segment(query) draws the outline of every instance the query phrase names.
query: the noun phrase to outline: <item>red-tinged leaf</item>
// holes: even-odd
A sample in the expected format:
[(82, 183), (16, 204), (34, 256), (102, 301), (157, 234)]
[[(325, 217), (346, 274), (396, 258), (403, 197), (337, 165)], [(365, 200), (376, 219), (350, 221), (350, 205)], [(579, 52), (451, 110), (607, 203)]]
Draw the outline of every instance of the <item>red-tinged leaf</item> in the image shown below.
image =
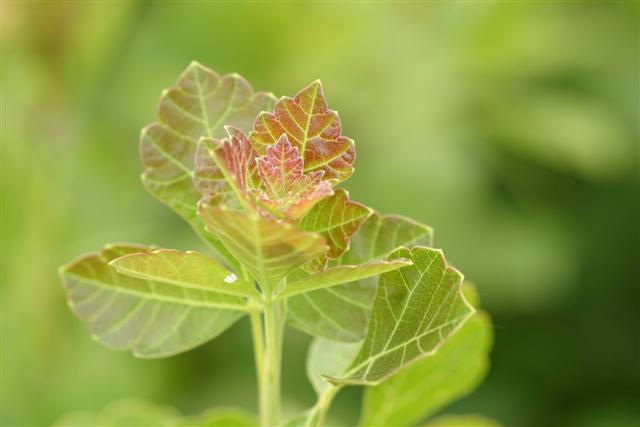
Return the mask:
[(257, 160), (259, 174), (262, 179), (263, 190), (257, 193), (257, 198), (261, 205), (275, 215), (295, 220), (300, 218), (314, 206), (317, 202), (333, 193), (331, 185), (322, 179), (324, 171), (315, 171), (308, 174), (304, 174), (304, 161), (300, 156), (297, 147), (292, 146), (286, 134), (283, 134), (275, 145), (267, 147), (266, 154)]
[(333, 195), (324, 199), (315, 205), (302, 219), (300, 223), (301, 229), (305, 231), (316, 232), (321, 234), (325, 237), (330, 248), (326, 256), (335, 259), (341, 255), (348, 249), (351, 236), (357, 231), (360, 226), (373, 212), (371, 209), (359, 203), (355, 202), (349, 200), (349, 196), (347, 191), (343, 189), (338, 189)]
[(144, 168), (142, 179), (145, 186), (154, 196), (178, 212), (194, 229), (201, 236), (220, 253), (227, 263), (237, 268), (237, 263), (224, 248), (220, 242), (204, 231), (204, 227), (196, 214), (196, 205), (201, 196), (192, 183), (192, 174), (197, 143), (201, 137), (221, 138), (225, 135), (223, 125), (233, 125), (245, 131), (250, 131), (258, 113), (264, 110), (271, 110), (275, 100), (273, 95), (265, 93), (254, 93), (248, 82), (237, 74), (221, 76), (199, 63), (193, 61), (179, 78), (176, 85), (163, 92), (158, 109), (158, 120), (143, 129), (140, 139), (140, 155)]
[(342, 135), (341, 123), (337, 112), (328, 109), (327, 104), (320, 81), (316, 81), (299, 92), (294, 98), (284, 97), (277, 102), (273, 113), (265, 112), (261, 113), (256, 120), (254, 130), (250, 135), (252, 142), (260, 154), (264, 154), (268, 146), (272, 145), (279, 139), (281, 135), (286, 134), (293, 145), (298, 148), (301, 156), (304, 160), (304, 170), (308, 172), (317, 170), (324, 171), (324, 179), (337, 183), (346, 180), (353, 172), (353, 163), (355, 159), (355, 146), (352, 140)]
[(237, 128), (231, 127), (226, 127), (228, 137), (221, 140), (209, 138), (201, 138), (196, 156), (196, 169), (194, 173), (194, 181), (196, 186), (205, 196), (223, 200), (228, 203), (233, 199), (232, 195), (235, 194), (236, 198), (245, 206), (252, 204), (249, 198), (249, 190), (256, 186), (258, 177), (256, 162), (256, 153), (245, 134)]

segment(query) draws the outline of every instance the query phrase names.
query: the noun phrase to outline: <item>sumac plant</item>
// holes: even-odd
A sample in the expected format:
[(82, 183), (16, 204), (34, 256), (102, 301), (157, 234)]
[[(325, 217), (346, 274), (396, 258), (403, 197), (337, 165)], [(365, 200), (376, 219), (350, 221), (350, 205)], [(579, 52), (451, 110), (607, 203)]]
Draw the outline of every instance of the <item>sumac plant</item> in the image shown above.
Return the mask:
[[(333, 397), (346, 385), (366, 386), (360, 425), (412, 425), (474, 388), (485, 374), (492, 337), (488, 316), (474, 308), (477, 298), (459, 271), (448, 265), (441, 250), (432, 248), (432, 228), (399, 215), (384, 215), (353, 200), (341, 185), (354, 173), (355, 141), (343, 135), (340, 117), (328, 107), (320, 81), (313, 82), (293, 96), (277, 99), (269, 93), (254, 93), (247, 81), (235, 74), (222, 76), (194, 61), (160, 100), (156, 121), (141, 130), (140, 154), (144, 168), (141, 180), (148, 191), (183, 217), (209, 246), (207, 254), (131, 244), (114, 244), (75, 260), (60, 268), (70, 307), (88, 325), (94, 339), (111, 348), (129, 350), (139, 358), (161, 358), (184, 352), (210, 341), (246, 315), (250, 318), (259, 393), (259, 421), (240, 412), (227, 415), (217, 424), (215, 413), (201, 423), (212, 425), (323, 425)], [(315, 337), (309, 351), (307, 372), (317, 395), (317, 403), (302, 414), (284, 421), (281, 411), (281, 380), (284, 327), (288, 325)]]

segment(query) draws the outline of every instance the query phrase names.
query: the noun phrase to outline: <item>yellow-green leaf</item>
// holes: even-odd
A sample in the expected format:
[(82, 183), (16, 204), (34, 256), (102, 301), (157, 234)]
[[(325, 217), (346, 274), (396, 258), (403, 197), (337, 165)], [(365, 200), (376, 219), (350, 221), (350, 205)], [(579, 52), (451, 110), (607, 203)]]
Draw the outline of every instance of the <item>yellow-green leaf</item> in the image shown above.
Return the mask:
[(112, 260), (109, 264), (120, 273), (137, 278), (171, 284), (181, 287), (191, 289), (217, 292), (223, 294), (254, 298), (259, 298), (260, 294), (252, 284), (248, 283), (213, 260), (199, 253), (190, 251), (182, 252), (175, 250), (156, 250), (149, 253), (139, 253), (131, 254)]
[(300, 226), (303, 230), (322, 234), (325, 237), (330, 248), (326, 256), (329, 258), (335, 259), (341, 255), (348, 249), (351, 236), (355, 233), (360, 226), (373, 212), (371, 209), (359, 203), (350, 200), (348, 192), (343, 189), (337, 189), (333, 195), (325, 198), (315, 205), (301, 220)]
[(416, 247), (410, 250), (403, 247), (390, 254), (389, 259), (403, 258), (412, 260), (413, 265), (383, 274), (380, 279), (372, 310), (372, 317), (363, 346), (350, 368), (342, 375), (330, 380), (337, 384), (353, 384), (374, 385), (391, 376), (405, 366), (424, 357), (433, 355), (451, 334), (455, 332), (475, 311), (468, 303), (461, 292), (462, 274), (446, 264), (442, 251), (423, 247)]
[(489, 365), (489, 354), (493, 339), (493, 328), (489, 316), (483, 312), (478, 312), (473, 316), (452, 336), (446, 341), (434, 356), (426, 358), (406, 367), (378, 386), (366, 388), (360, 426), (394, 425), (399, 427), (411, 426), (435, 413), (448, 404), (473, 391), (480, 383), (487, 373)]
[[(294, 296), (288, 300), (289, 318), (291, 325), (310, 334), (340, 341), (356, 341), (362, 339), (365, 334), (370, 311), (378, 281), (376, 276), (329, 288), (313, 291), (303, 295)], [(374, 212), (352, 237), (349, 250), (334, 263), (339, 264), (359, 264), (386, 257), (395, 249), (401, 246), (410, 247), (418, 244), (427, 246), (431, 244), (432, 229), (409, 218), (397, 215), (384, 215)]]
[(359, 265), (343, 265), (327, 269), (314, 274), (308, 275), (300, 279), (287, 284), (287, 286), (278, 294), (278, 298), (284, 298), (320, 289), (329, 288), (338, 285), (374, 276), (406, 266), (411, 265), (410, 261), (402, 259), (395, 259), (393, 260), (375, 260)]
[(149, 358), (164, 357), (188, 350), (214, 338), (243, 316), (246, 304), (242, 298), (199, 289), (186, 288), (172, 284), (134, 278), (118, 273), (108, 263), (114, 259), (133, 253), (150, 253), (154, 248), (123, 244), (108, 246), (103, 252), (86, 255), (60, 268), (60, 272), (67, 294), (68, 303), (75, 314), (87, 323), (94, 338), (106, 346), (117, 349), (130, 349), (136, 356)]
[(210, 232), (216, 235), (225, 245), (228, 249), (245, 267), (258, 282), (265, 293), (272, 293), (280, 281), (292, 271), (311, 259), (317, 258), (326, 252), (327, 248), (324, 238), (320, 234), (300, 231), (295, 225), (262, 215), (257, 212), (248, 210), (242, 211), (232, 209), (225, 206), (218, 206), (210, 205), (203, 201), (199, 206), (199, 214)]

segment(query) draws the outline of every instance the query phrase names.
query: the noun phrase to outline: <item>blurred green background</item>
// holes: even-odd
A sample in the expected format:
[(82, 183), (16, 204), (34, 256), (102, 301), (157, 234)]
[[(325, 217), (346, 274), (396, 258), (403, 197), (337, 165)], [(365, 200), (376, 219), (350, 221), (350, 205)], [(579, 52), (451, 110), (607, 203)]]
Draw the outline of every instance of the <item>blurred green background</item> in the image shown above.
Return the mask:
[[(448, 408), (444, 412), (476, 412), (497, 418), (508, 426), (638, 426), (640, 370), (639, 339), (638, 84), (638, 3), (575, 2), (237, 3), (191, 2), (20, 2), (2, 1), (2, 425), (47, 425), (69, 410), (96, 410), (115, 400), (130, 397), (147, 398), (193, 415), (212, 405), (236, 405), (255, 411), (254, 374), (248, 323), (245, 319), (218, 339), (190, 353), (162, 360), (143, 361), (92, 343), (84, 325), (69, 312), (56, 271), (58, 265), (109, 242), (132, 241), (182, 249), (203, 250), (203, 246), (177, 216), (146, 193), (140, 183), (137, 141), (140, 128), (153, 120), (159, 95), (194, 58), (222, 73), (239, 72), (257, 89), (290, 95), (314, 79), (321, 78), (331, 106), (340, 111), (346, 134), (357, 140), (356, 174), (345, 184), (354, 198), (385, 212), (404, 213), (436, 228), (436, 244), (476, 285), (495, 322), (496, 337), (491, 374), (477, 392)], [(284, 386), (288, 414), (311, 405), (314, 397), (303, 370), (308, 337), (288, 331)], [(340, 395), (332, 414), (335, 422), (354, 423), (360, 390), (352, 388)]]

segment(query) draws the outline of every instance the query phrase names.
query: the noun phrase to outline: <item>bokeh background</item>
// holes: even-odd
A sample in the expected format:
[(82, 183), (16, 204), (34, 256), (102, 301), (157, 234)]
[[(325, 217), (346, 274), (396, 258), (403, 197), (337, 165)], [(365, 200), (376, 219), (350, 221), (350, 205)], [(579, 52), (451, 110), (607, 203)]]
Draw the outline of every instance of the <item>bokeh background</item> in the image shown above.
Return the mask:
[[(383, 211), (406, 214), (436, 227), (436, 244), (476, 285), (495, 322), (496, 340), (491, 371), (485, 383), (472, 395), (447, 408), (443, 412), (476, 412), (497, 418), (507, 426), (585, 426), (622, 427), (639, 425), (640, 333), (638, 170), (638, 2), (296, 2), (258, 3), (82, 1), (2, 2), (2, 425), (48, 425), (69, 410), (98, 410), (113, 401), (134, 396), (174, 406), (191, 415), (214, 405), (234, 405), (255, 411), (254, 375), (248, 321), (242, 321), (218, 339), (190, 353), (162, 360), (145, 361), (103, 348), (90, 340), (84, 325), (69, 312), (56, 271), (58, 265), (109, 242), (134, 241), (181, 249), (205, 249), (176, 215), (145, 192), (138, 180), (137, 140), (140, 128), (152, 121), (161, 90), (171, 85), (193, 58), (222, 73), (240, 72), (259, 90), (290, 95), (314, 79), (321, 77), (330, 103), (342, 116), (346, 134), (357, 140), (357, 173), (345, 184), (354, 198)], [(308, 337), (288, 331), (284, 385), (286, 410), (291, 413), (311, 405), (314, 397), (303, 370)], [(360, 390), (353, 388), (338, 396), (332, 420), (348, 425), (355, 421)]]

